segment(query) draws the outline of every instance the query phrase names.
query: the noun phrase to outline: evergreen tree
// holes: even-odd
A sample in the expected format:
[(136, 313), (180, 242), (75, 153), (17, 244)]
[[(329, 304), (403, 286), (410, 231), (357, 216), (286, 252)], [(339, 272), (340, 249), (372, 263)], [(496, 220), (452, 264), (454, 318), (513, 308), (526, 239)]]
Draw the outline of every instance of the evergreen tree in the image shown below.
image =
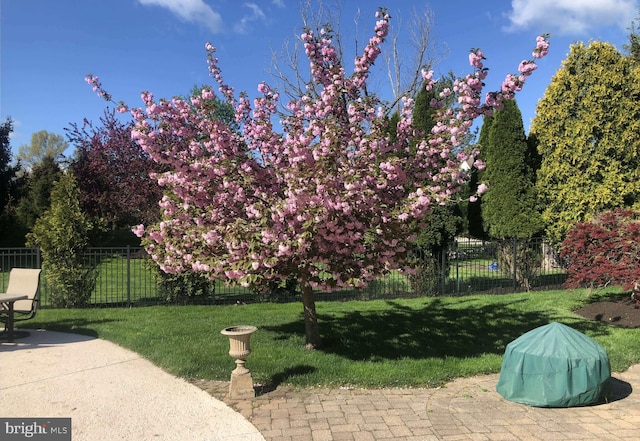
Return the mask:
[[(436, 113), (436, 109), (431, 105), (431, 101), (436, 98), (436, 93), (437, 87), (429, 91), (423, 85), (418, 93), (415, 99), (413, 114), (413, 124), (414, 128), (422, 132), (426, 136), (430, 133), (436, 122), (435, 117)], [(443, 82), (449, 83), (447, 80), (443, 80), (439, 82), (441, 87)]]
[[(637, 19), (631, 22), (632, 23), (629, 29), (630, 33), (628, 38), (629, 42), (623, 46), (628, 53), (631, 58), (636, 62), (640, 62), (640, 35), (636, 25)], [(640, 14), (640, 8), (639, 10), (639, 16)]]
[(41, 163), (35, 164), (27, 176), (25, 194), (19, 201), (17, 209), (17, 215), (20, 222), (27, 230), (31, 230), (35, 224), (36, 220), (48, 209), (51, 203), (51, 192), (55, 182), (59, 179), (62, 174), (61, 168), (52, 156), (46, 156)]
[[(473, 202), (469, 202), (467, 206), (467, 222), (469, 235), (474, 238), (484, 240), (490, 239), (484, 225), (482, 215), (482, 198), (479, 198)], [(494, 117), (486, 115), (483, 118), (483, 123), (481, 127), (478, 143), (481, 157), (484, 158), (484, 149), (489, 143), (489, 133)], [(471, 173), (469, 185), (471, 194), (474, 194), (477, 190), (479, 183), (483, 181), (483, 170), (474, 169)]]
[(589, 221), (593, 216), (606, 210), (624, 207), (640, 208), (640, 66), (629, 57), (624, 57), (611, 43), (593, 42), (587, 46), (582, 43), (573, 45), (568, 56), (554, 77), (538, 105), (531, 132), (535, 136), (542, 159), (537, 179), (537, 192), (544, 210), (542, 214), (548, 238), (557, 245), (564, 239), (567, 232), (577, 222)]
[(516, 102), (512, 100), (504, 103), (504, 108), (496, 112), (490, 124), (487, 144), (483, 146), (484, 156), (487, 165), (482, 178), (488, 182), (489, 188), (483, 198), (483, 218), (490, 236), (497, 239), (531, 238), (542, 230), (541, 218), (536, 208), (536, 196), (534, 184), (535, 171), (531, 167), (531, 156), (522, 120), (522, 116)]
[(84, 251), (88, 244), (88, 236), (91, 226), (85, 214), (80, 209), (80, 194), (73, 173), (63, 173), (51, 192), (51, 206), (36, 222), (32, 232), (27, 235), (28, 246), (39, 246), (42, 252), (44, 276), (51, 291), (50, 299), (54, 307), (73, 307), (84, 306), (88, 304), (95, 281), (94, 272), (91, 268), (87, 268), (84, 263)]
[(521, 113), (515, 101), (507, 101), (501, 110), (497, 111), (492, 119), (488, 121), (482, 137), (484, 157), (487, 162), (481, 178), (488, 183), (489, 189), (483, 197), (482, 214), (485, 227), (491, 237), (499, 240), (498, 255), (499, 268), (509, 277), (514, 276), (521, 286), (529, 290), (541, 262), (541, 252), (529, 240), (543, 229), (541, 217), (537, 209), (535, 187), (535, 172), (528, 142), (524, 130)]
[(13, 196), (16, 178), (19, 167), (12, 165), (12, 156), (10, 142), (10, 135), (13, 131), (13, 122), (9, 117), (5, 122), (0, 125), (0, 209), (4, 209), (4, 208)]
[(397, 125), (400, 120), (400, 116), (399, 116), (398, 112), (394, 112), (390, 119), (389, 126), (389, 131), (390, 139), (394, 141), (394, 143), (397, 139)]
[(19, 176), (20, 164), (12, 164), (12, 155), (10, 143), (10, 135), (13, 131), (13, 121), (9, 118), (2, 124), (0, 124), (0, 246), (20, 246), (24, 245), (24, 232), (16, 218), (16, 206), (21, 194), (24, 183), (24, 178)]

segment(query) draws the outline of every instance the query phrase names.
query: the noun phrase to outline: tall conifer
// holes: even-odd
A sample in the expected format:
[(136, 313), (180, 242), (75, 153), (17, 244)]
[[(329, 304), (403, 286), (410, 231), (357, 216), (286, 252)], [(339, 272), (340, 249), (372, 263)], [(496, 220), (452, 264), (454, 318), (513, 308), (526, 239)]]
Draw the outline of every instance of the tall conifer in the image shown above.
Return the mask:
[(531, 167), (529, 147), (523, 125), (521, 112), (513, 99), (504, 103), (504, 108), (496, 112), (490, 125), (487, 144), (482, 146), (487, 165), (482, 177), (490, 186), (483, 198), (482, 214), (489, 235), (495, 239), (530, 238), (537, 234), (543, 227), (537, 208), (535, 188), (535, 171)]

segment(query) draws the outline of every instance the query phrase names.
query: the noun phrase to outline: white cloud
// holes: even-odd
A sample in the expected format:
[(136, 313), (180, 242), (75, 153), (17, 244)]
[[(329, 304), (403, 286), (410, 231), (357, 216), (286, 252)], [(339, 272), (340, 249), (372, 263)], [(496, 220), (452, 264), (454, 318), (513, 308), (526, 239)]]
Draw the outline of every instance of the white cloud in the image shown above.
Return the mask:
[(137, 0), (141, 5), (153, 5), (163, 7), (168, 9), (174, 14), (183, 20), (189, 22), (201, 24), (208, 28), (211, 32), (216, 33), (222, 32), (224, 28), (221, 15), (214, 10), (202, 0)]
[(272, 0), (272, 3), (276, 6), (282, 8), (286, 7), (285, 6), (284, 0)]
[(637, 0), (511, 0), (512, 9), (507, 15), (511, 23), (505, 30), (512, 31), (523, 29), (534, 29), (540, 32), (548, 32), (567, 35), (583, 35), (590, 30), (608, 26), (618, 26), (625, 30), (630, 25), (637, 8)]
[(260, 20), (267, 21), (267, 17), (260, 7), (254, 3), (245, 3), (244, 6), (250, 9), (250, 13), (243, 16), (241, 20), (234, 26), (234, 30), (239, 33), (243, 34), (248, 32), (251, 23)]

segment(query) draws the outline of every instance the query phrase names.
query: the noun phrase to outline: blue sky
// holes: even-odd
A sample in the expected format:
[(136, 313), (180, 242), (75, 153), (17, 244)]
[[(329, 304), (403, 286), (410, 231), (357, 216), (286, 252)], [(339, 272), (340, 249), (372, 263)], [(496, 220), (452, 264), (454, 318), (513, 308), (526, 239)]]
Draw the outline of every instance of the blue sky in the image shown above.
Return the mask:
[[(157, 97), (185, 96), (194, 85), (209, 83), (204, 45), (208, 41), (218, 48), (218, 56), (225, 80), (238, 91), (246, 91), (254, 97), (259, 81), (278, 84), (269, 72), (273, 50), (280, 51), (285, 41), (292, 41), (301, 31), (301, 0), (0, 0), (0, 121), (10, 116), (16, 125), (11, 143), (14, 153), (20, 145), (29, 143), (32, 133), (42, 130), (62, 135), (71, 122), (81, 123), (84, 117), (97, 122), (107, 106), (83, 80), (88, 72), (97, 75), (116, 101), (122, 100), (133, 106), (140, 106), (140, 91), (149, 90)], [(441, 49), (436, 73), (445, 75), (449, 70), (461, 76), (469, 71), (468, 50), (479, 46), (484, 51), (490, 71), (487, 83), (489, 89), (498, 88), (506, 73), (515, 72), (520, 61), (529, 57), (537, 34), (552, 33), (550, 55), (539, 62), (539, 67), (518, 97), (526, 130), (535, 114), (535, 107), (574, 41), (607, 40), (621, 49), (627, 41), (630, 23), (638, 17), (639, 0), (493, 0), (482, 2), (465, 0), (433, 1), (395, 0), (386, 3), (392, 15), (392, 27), (406, 28), (414, 11), (432, 10), (434, 20), (433, 38)], [(357, 34), (360, 42), (366, 41), (374, 23), (374, 14), (379, 3), (362, 0), (324, 0), (325, 7), (334, 8), (337, 2), (341, 5), (341, 29), (344, 45), (350, 49)], [(381, 95), (389, 94), (382, 74), (374, 81)], [(353, 22), (359, 11), (358, 33)], [(401, 46), (404, 55), (411, 56), (410, 49)]]

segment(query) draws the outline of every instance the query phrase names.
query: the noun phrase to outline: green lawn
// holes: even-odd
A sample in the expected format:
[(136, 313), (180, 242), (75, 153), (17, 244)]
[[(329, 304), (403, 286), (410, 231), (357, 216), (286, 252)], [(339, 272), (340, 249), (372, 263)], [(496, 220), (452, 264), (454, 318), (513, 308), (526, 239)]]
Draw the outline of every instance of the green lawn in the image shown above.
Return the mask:
[[(400, 386), (436, 386), (456, 377), (498, 372), (506, 344), (533, 328), (554, 321), (565, 323), (594, 338), (608, 351), (613, 371), (621, 371), (640, 361), (640, 330), (622, 329), (584, 320), (571, 311), (590, 300), (585, 291), (552, 291), (514, 294), (370, 301), (318, 302), (317, 308), (324, 346), (315, 352), (304, 349), (304, 329), (301, 303), (216, 306), (166, 306), (124, 309), (40, 310), (36, 319), (22, 323), (24, 327), (81, 333), (107, 339), (137, 352), (168, 371), (181, 377), (227, 380), (235, 365), (228, 355), (228, 340), (219, 330), (232, 325), (249, 324), (260, 328), (252, 337), (253, 352), (247, 362), (255, 382), (276, 386), (283, 383), (302, 386), (319, 385), (355, 385), (369, 387)], [(612, 290), (599, 295), (612, 295)]]

